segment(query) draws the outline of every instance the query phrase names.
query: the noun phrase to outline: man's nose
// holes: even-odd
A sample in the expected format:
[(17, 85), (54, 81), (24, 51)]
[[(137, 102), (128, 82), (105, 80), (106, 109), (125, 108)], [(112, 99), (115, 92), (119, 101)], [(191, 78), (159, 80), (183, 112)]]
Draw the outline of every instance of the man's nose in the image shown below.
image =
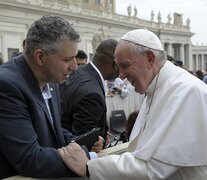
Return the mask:
[(77, 67), (77, 62), (75, 56), (72, 61), (72, 64), (69, 65), (68, 69), (72, 70), (76, 70), (78, 66)]

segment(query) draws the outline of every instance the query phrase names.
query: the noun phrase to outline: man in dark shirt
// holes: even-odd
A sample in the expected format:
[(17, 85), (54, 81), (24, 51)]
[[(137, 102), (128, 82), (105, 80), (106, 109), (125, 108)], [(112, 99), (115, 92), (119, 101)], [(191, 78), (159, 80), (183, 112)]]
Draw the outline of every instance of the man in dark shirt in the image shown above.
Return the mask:
[(62, 114), (61, 118), (62, 126), (70, 131), (74, 134), (79, 135), (89, 131), (96, 127), (101, 127), (101, 132), (100, 134), (106, 141), (107, 133), (106, 109), (105, 96), (105, 85), (104, 80), (110, 80), (115, 79), (118, 75), (118, 69), (114, 62), (114, 52), (117, 45), (117, 41), (113, 39), (107, 39), (100, 44), (96, 50), (93, 60), (86, 65), (80, 68), (69, 76), (69, 78), (62, 89), (61, 97), (62, 99)]

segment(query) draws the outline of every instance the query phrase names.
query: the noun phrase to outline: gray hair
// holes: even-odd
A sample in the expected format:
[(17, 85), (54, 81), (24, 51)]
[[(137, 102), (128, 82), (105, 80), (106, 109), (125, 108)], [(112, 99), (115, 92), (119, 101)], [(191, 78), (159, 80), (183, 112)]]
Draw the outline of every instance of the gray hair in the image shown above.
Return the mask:
[(32, 56), (34, 51), (39, 48), (44, 50), (45, 51), (50, 54), (53, 54), (57, 52), (59, 42), (65, 40), (72, 40), (78, 42), (80, 41), (80, 37), (79, 35), (72, 26), (71, 24), (62, 18), (57, 16), (44, 16), (34, 22), (30, 27), (27, 34), (25, 41), (26, 46), (25, 47), (25, 55), (29, 57), (31, 57)]
[(151, 50), (154, 54), (156, 59), (162, 63), (164, 63), (167, 59), (166, 53), (165, 51), (161, 51), (150, 48), (137, 44), (135, 44), (135, 43), (123, 40), (122, 40), (123, 42), (121, 43), (125, 43), (126, 46), (129, 47), (129, 48), (131, 52), (129, 53), (133, 54), (131, 53), (136, 53), (140, 54), (145, 55), (145, 53), (148, 51), (146, 50)]

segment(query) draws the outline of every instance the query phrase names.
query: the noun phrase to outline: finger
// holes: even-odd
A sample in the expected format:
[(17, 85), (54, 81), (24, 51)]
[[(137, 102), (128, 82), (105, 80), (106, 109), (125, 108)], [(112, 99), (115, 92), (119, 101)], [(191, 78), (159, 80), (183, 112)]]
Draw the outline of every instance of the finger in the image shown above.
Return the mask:
[(67, 146), (80, 146), (74, 141), (73, 141)]
[(103, 143), (106, 141), (100, 136), (99, 135), (99, 140), (93, 144), (95, 145), (93, 146), (103, 146)]
[(103, 143), (101, 142), (96, 142), (93, 147), (98, 147), (103, 148)]
[(64, 156), (64, 151), (61, 149), (57, 149), (58, 154), (62, 157)]
[(75, 142), (71, 144), (75, 147), (80, 147), (80, 145)]
[(66, 149), (67, 145), (66, 147), (62, 147), (61, 149), (64, 153), (65, 152), (67, 151), (67, 147)]
[(99, 136), (99, 140), (103, 143), (105, 143), (105, 141), (103, 137)]
[(100, 150), (103, 148), (99, 146), (97, 147), (93, 146), (91, 149), (91, 151), (93, 151), (97, 153), (101, 151)]

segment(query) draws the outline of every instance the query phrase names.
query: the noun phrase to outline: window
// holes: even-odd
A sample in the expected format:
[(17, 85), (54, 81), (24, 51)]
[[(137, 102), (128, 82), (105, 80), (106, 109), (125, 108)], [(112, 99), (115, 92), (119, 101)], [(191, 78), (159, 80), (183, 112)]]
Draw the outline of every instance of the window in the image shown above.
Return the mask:
[(99, 5), (101, 4), (101, 0), (96, 0), (96, 4)]
[(17, 48), (8, 48), (8, 57), (9, 61), (11, 58), (19, 55), (19, 49)]

